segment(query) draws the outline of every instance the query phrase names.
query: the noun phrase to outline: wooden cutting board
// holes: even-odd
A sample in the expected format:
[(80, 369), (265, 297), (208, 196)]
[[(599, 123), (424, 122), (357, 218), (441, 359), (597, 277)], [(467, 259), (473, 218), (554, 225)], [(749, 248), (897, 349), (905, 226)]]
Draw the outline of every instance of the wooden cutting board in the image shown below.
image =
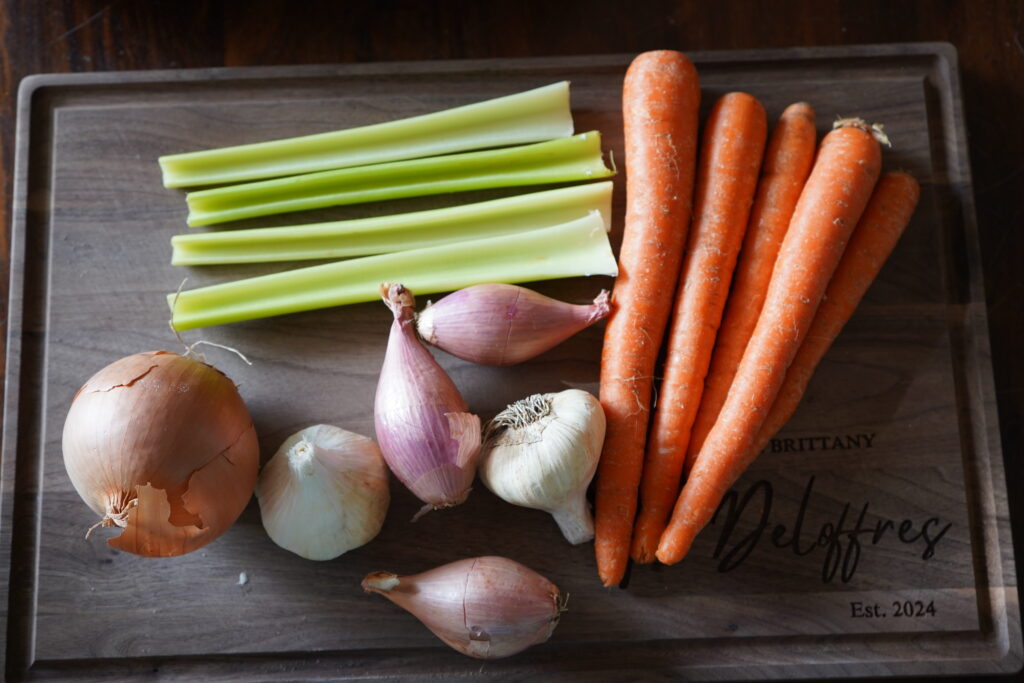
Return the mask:
[[(271, 680), (333, 677), (648, 678), (660, 675), (698, 679), (1014, 672), (1022, 662), (1019, 608), (996, 418), (969, 168), (955, 52), (949, 45), (921, 45), (693, 54), (701, 75), (705, 112), (717, 95), (739, 89), (759, 96), (773, 122), (787, 104), (803, 99), (816, 107), (822, 134), (836, 117), (856, 115), (884, 123), (893, 144), (884, 166), (909, 170), (922, 182), (922, 202), (902, 242), (820, 368), (797, 415), (735, 487), (733, 514), (724, 509), (679, 566), (634, 566), (623, 589), (600, 587), (590, 546), (568, 547), (547, 514), (508, 506), (479, 485), (465, 505), (409, 522), (419, 503), (396, 483), (385, 528), (373, 543), (327, 563), (308, 562), (274, 546), (263, 530), (254, 501), (224, 537), (190, 556), (146, 560), (109, 549), (103, 531), (84, 539), (94, 516), (73, 490), (63, 468), (59, 436), (71, 397), (89, 375), (124, 354), (180, 346), (168, 330), (165, 297), (187, 277), (189, 288), (292, 266), (286, 265), (181, 269), (169, 265), (171, 235), (186, 231), (183, 193), (162, 188), (156, 158), (163, 154), (324, 131), (424, 113), (569, 79), (577, 131), (599, 129), (618, 167), (613, 244), (618, 244), (625, 201), (619, 88), (631, 55), (559, 58), (33, 76), (19, 93), (6, 397), (3, 427), (0, 557), (6, 672), (9, 678), (148, 678)], [(265, 460), (292, 431), (324, 421), (372, 436), (372, 398), (391, 316), (381, 303), (369, 303), (187, 333), (243, 350), (254, 365), (213, 348), (207, 357), (236, 381), (256, 421)], [(453, 653), (408, 614), (358, 588), (361, 576), (378, 568), (409, 574), (458, 558), (502, 554), (530, 566), (571, 594), (569, 609), (549, 642), (505, 661), (481, 662)], [(598, 325), (520, 368), (483, 368), (437, 353), (475, 412), (486, 418), (525, 395), (576, 386), (596, 392), (601, 333)], [(304, 221), (409, 210), (495, 196), (478, 193), (306, 213)], [(542, 293), (582, 303), (612, 284), (608, 277), (537, 283)], [(277, 217), (247, 225), (281, 224)]]

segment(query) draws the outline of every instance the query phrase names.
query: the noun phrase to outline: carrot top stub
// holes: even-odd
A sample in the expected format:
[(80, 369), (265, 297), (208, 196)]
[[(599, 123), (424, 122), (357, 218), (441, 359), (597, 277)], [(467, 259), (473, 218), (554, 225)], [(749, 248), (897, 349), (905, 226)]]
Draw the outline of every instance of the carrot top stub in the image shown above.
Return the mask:
[(600, 577), (605, 586), (617, 585), (625, 573), (635, 512), (649, 415), (655, 363), (668, 320), (690, 218), (695, 169), (700, 88), (697, 71), (685, 54), (661, 49), (637, 55), (626, 72), (623, 89), (623, 107), (626, 177), (626, 210), (617, 277), (612, 297), (612, 311), (606, 326), (601, 365), (600, 398), (607, 420), (606, 438), (597, 476), (595, 515), (595, 552)]

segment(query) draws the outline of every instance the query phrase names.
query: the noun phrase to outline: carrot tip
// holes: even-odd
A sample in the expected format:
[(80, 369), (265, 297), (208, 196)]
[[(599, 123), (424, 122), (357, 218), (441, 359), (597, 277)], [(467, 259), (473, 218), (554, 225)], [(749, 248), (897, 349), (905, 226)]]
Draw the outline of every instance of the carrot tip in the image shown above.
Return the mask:
[(653, 563), (656, 559), (655, 550), (643, 545), (637, 544), (632, 550), (631, 557), (634, 562), (641, 564), (648, 564)]
[(618, 586), (623, 580), (628, 562), (628, 556), (619, 557), (617, 553), (613, 558), (598, 556), (598, 576), (604, 586), (609, 588)]
[(616, 579), (615, 576), (608, 576), (601, 574), (600, 576), (603, 586), (607, 588), (612, 588), (616, 587), (621, 583), (622, 579), (621, 573)]
[(655, 562), (655, 554), (662, 534), (665, 528), (665, 522), (657, 520), (650, 510), (642, 510), (638, 517), (631, 544), (631, 557), (636, 563), (647, 564)]
[(666, 565), (676, 564), (685, 557), (686, 551), (671, 550), (659, 548), (655, 555), (658, 561)]
[(700, 527), (694, 527), (690, 524), (671, 525), (665, 529), (659, 542), (655, 556), (663, 564), (669, 565), (677, 563), (685, 558), (691, 548), (696, 535), (700, 532)]

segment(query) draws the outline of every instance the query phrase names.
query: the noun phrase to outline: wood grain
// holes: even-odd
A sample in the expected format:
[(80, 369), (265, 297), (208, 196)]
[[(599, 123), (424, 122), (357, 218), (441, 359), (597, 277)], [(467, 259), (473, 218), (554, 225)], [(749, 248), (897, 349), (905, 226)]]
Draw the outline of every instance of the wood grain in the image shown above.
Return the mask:
[[(885, 123), (896, 145), (885, 164), (910, 170), (923, 181), (922, 206), (886, 269), (816, 376), (804, 408), (736, 488), (750, 499), (730, 533), (723, 513), (682, 566), (635, 568), (625, 591), (601, 589), (589, 547), (567, 548), (546, 514), (506, 506), (480, 487), (464, 506), (408, 523), (419, 504), (396, 484), (386, 527), (376, 541), (331, 563), (310, 563), (274, 547), (261, 528), (255, 504), (218, 542), (181, 559), (151, 561), (111, 551), (100, 540), (81, 537), (92, 520), (62, 471), (59, 434), (69, 399), (88, 374), (119, 356), (143, 349), (172, 346), (162, 299), (187, 273), (191, 287), (264, 271), (264, 266), (189, 270), (169, 267), (169, 236), (185, 229), (182, 193), (161, 188), (155, 157), (162, 153), (290, 135), (432, 110), (569, 77), (579, 130), (599, 128), (617, 159), (623, 159), (618, 91), (629, 55), (616, 56), (46, 77), (27, 83), (15, 181), (11, 377), (5, 418), (0, 566), (9, 576), (7, 671), (11, 677), (140, 677), (268, 679), (325, 675), (472, 676), (481, 665), (449, 652), (408, 615), (357, 590), (358, 579), (369, 570), (415, 571), (465, 556), (499, 553), (531, 565), (573, 595), (571, 609), (551, 642), (506, 662), (488, 663), (482, 671), (497, 679), (583, 674), (614, 679), (628, 672), (699, 678), (1008, 671), (1020, 666), (1019, 616), (994, 405), (963, 133), (952, 52), (939, 46), (694, 54), (707, 100), (739, 88), (761, 97), (772, 121), (792, 100), (811, 100), (825, 128), (833, 117), (854, 112)], [(384, 305), (368, 304), (203, 330), (202, 337), (245, 350), (254, 368), (225, 353), (214, 361), (238, 383), (257, 423), (265, 458), (292, 432), (311, 422), (330, 421), (372, 435), (371, 401), (389, 321)], [(473, 409), (487, 417), (517, 398), (558, 385), (595, 389), (601, 330), (594, 327), (521, 368), (481, 368), (438, 354)], [(584, 302), (608, 281), (598, 278), (539, 284), (541, 292)], [(360, 216), (418, 203), (326, 209), (320, 217)], [(935, 604), (935, 614), (896, 618), (892, 604)], [(872, 531), (855, 543), (834, 531), (858, 522)], [(761, 530), (752, 553), (742, 560), (743, 540)], [(874, 604), (885, 605), (886, 617), (862, 616)], [(418, 200), (423, 206), (459, 198)], [(620, 182), (615, 212), (623, 213)]]

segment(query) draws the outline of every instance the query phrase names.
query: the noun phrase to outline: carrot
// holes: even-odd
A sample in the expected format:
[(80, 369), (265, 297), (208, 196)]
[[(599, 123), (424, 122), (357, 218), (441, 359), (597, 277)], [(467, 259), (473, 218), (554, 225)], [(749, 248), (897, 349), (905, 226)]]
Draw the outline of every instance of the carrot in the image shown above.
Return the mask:
[(910, 220), (919, 199), (920, 191), (918, 183), (910, 174), (898, 171), (884, 174), (879, 181), (828, 286), (808, 332), (785, 376), (781, 389), (759, 433), (753, 449), (755, 454), (760, 452), (794, 413), (818, 364), (854, 311), (890, 254)]
[(880, 172), (880, 145), (866, 124), (859, 120), (845, 120), (822, 140), (814, 166), (801, 195), (777, 259), (761, 313), (744, 353), (725, 402), (705, 442), (678, 499), (669, 524), (661, 538), (656, 555), (660, 561), (669, 565), (683, 559), (697, 534), (712, 517), (723, 496), (752, 460), (751, 447), (783, 382), (786, 371), (802, 341), (854, 227), (863, 211)]
[(724, 95), (714, 105), (705, 124), (697, 170), (694, 210), (668, 338), (664, 374), (645, 454), (640, 491), (640, 511), (633, 534), (632, 557), (636, 562), (651, 562), (677, 496), (690, 431), (698, 406), (714, 343), (755, 192), (767, 135), (767, 123), (764, 108), (757, 99), (746, 93), (735, 92)]
[(695, 170), (700, 91), (697, 70), (684, 54), (667, 50), (641, 53), (633, 60), (625, 77), (623, 92), (624, 137), (627, 173), (625, 226), (619, 257), (619, 272), (612, 295), (612, 311), (606, 323), (600, 375), (600, 400), (606, 416), (606, 436), (597, 476), (595, 508), (595, 553), (600, 578), (605, 586), (620, 584), (625, 571), (640, 479), (655, 364), (671, 308), (671, 298), (680, 267), (690, 216)]
[(759, 315), (777, 255), (794, 209), (812, 166), (816, 145), (815, 112), (808, 103), (792, 104), (784, 110), (768, 142), (761, 176), (733, 280), (732, 288), (715, 344), (701, 399), (688, 445), (684, 473), (689, 474), (698, 453), (724, 402), (736, 370)]

